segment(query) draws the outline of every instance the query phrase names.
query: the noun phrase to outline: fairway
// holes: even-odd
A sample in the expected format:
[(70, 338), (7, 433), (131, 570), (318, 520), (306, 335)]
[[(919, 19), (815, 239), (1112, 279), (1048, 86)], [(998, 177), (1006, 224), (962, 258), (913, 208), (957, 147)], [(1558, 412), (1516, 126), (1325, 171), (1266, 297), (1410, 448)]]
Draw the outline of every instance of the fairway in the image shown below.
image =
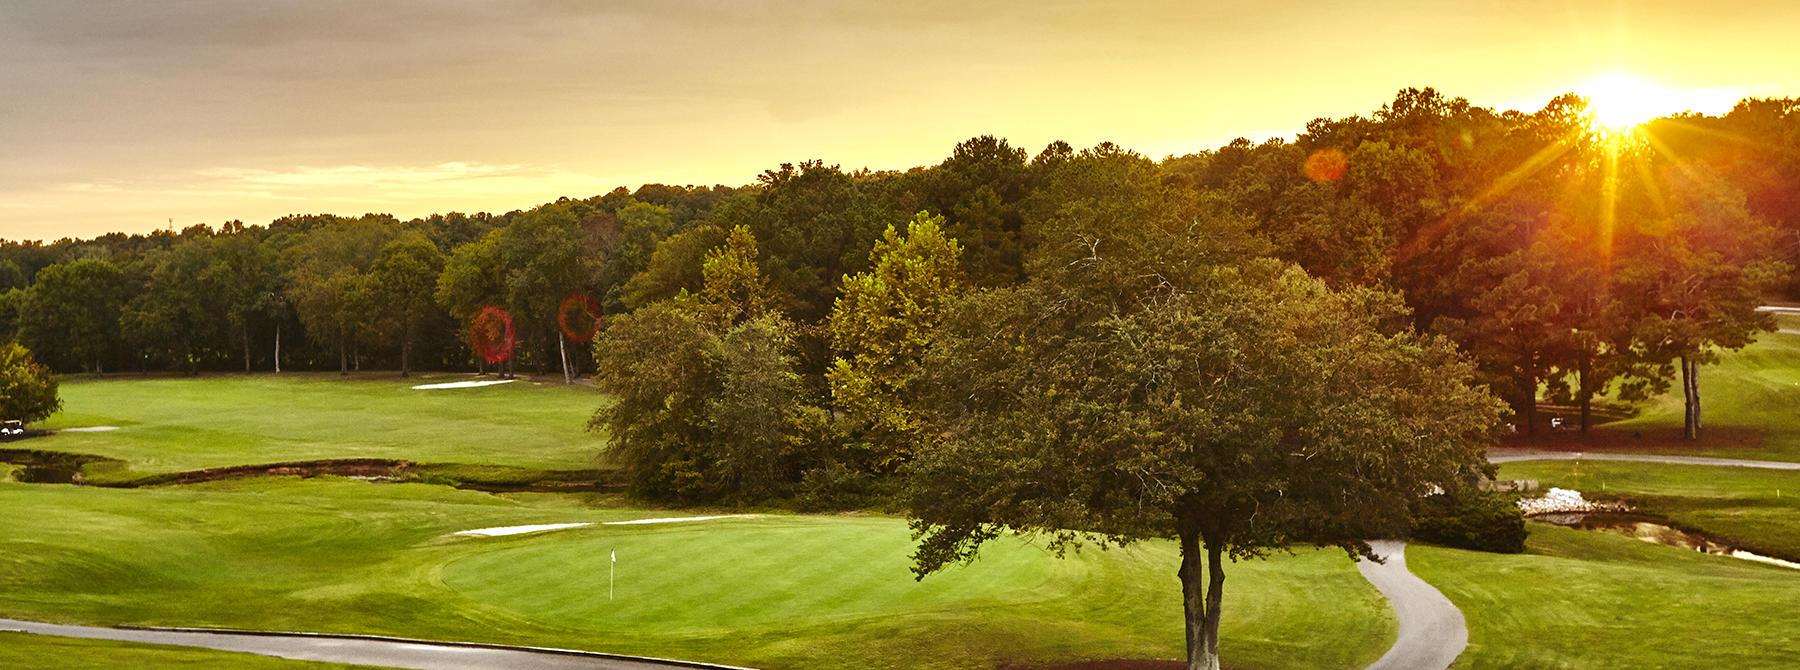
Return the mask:
[(1800, 575), (1789, 569), (1706, 555), (1617, 536), (1532, 523), (1528, 554), (1508, 556), (1422, 546), (1408, 549), (1410, 567), (1456, 603), (1469, 619), (1470, 645), (1454, 667), (1471, 669), (1538, 668), (1670, 668), (1715, 667), (1751, 670), (1791, 668), (1800, 654), (1800, 637), (1785, 616), (1800, 607)]
[(209, 375), (196, 378), (68, 378), (63, 382), (64, 410), (44, 425), (52, 429), (111, 425), (119, 430), (99, 432), (65, 432), (19, 444), (28, 448), (100, 455), (126, 461), (127, 471), (96, 467), (89, 474), (106, 479), (237, 465), (336, 458), (388, 458), (433, 463), (499, 465), (558, 470), (595, 468), (602, 437), (584, 429), (600, 398), (590, 387), (528, 381), (482, 388), (414, 390), (413, 385), (473, 379), (474, 375), (423, 375), (405, 379), (389, 373), (352, 376), (285, 373), (281, 375)]
[[(726, 514), (722, 509), (651, 509), (602, 493), (485, 493), (432, 485), (273, 477), (127, 490), (7, 482), (0, 480), (0, 616), (74, 623), (203, 626), (375, 634), (593, 649), (769, 668), (991, 668), (1002, 663), (1181, 656), (1175, 548), (1160, 541), (1103, 551), (1090, 547), (1061, 561), (1021, 537), (998, 540), (974, 563), (916, 582), (909, 569), (914, 542), (903, 520), (888, 517), (781, 514), (637, 525), (598, 525), (502, 537), (457, 537), (460, 530), (539, 524), (573, 524)], [(122, 462), (89, 465), (88, 476), (103, 481), (224, 466), (332, 458), (392, 458), (475, 472), (502, 466), (522, 473), (595, 468), (604, 437), (585, 431), (585, 420), (604, 399), (590, 388), (528, 383), (421, 391), (412, 385), (469, 380), (467, 374), (414, 377), (286, 374), (65, 381), (66, 410), (50, 421), (52, 427), (117, 426), (117, 431), (59, 432), (18, 446), (108, 456)], [(1602, 535), (1533, 523), (1528, 555), (1500, 556), (1413, 545), (1409, 564), (1465, 611), (1472, 642), (1455, 667), (1671, 667), (1681, 650), (1637, 642), (1701, 625), (1737, 667), (1773, 668), (1800, 650), (1793, 639), (1756, 624), (1758, 613), (1798, 607), (1793, 573)], [(1234, 668), (1360, 668), (1384, 652), (1396, 633), (1389, 607), (1338, 551), (1306, 551), (1231, 565), (1223, 650)], [(1800, 478), (1793, 473), (1631, 463), (1525, 462), (1504, 464), (1502, 474), (1626, 498), (1677, 523), (1781, 556), (1800, 551)], [(52, 652), (76, 667), (328, 667), (218, 652), (0, 635), (0, 665)], [(1788, 393), (1785, 370), (1761, 370), (1750, 383), (1712, 383), (1714, 422), (1773, 420), (1726, 404), (1747, 397), (1770, 406)], [(1719, 368), (1780, 364), (1800, 348), (1778, 340), (1726, 358)], [(1791, 423), (1769, 423), (1767, 445), (1778, 450)], [(1666, 399), (1632, 423), (1667, 423)], [(609, 558), (619, 556), (609, 599)]]

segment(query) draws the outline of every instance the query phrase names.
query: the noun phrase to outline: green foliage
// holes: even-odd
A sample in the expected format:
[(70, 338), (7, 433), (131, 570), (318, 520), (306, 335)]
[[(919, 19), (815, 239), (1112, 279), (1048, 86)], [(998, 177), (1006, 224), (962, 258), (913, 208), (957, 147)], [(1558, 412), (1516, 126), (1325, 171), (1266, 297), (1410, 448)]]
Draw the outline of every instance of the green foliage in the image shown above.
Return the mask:
[(646, 266), (626, 282), (621, 290), (621, 300), (627, 308), (636, 309), (660, 300), (671, 299), (683, 292), (697, 293), (701, 290), (704, 280), (702, 271), (706, 256), (714, 249), (727, 243), (728, 233), (723, 229), (710, 224), (703, 223), (659, 241)]
[(0, 343), (0, 420), (16, 420), (29, 423), (46, 419), (61, 408), (57, 382), (48, 368), (36, 362), (26, 348), (15, 342)]
[(720, 320), (714, 311), (666, 300), (612, 320), (595, 343), (596, 384), (615, 401), (597, 412), (589, 425), (612, 436), (607, 449), (610, 459), (625, 470), (635, 493), (650, 497), (693, 501), (735, 499), (756, 500), (778, 495), (797, 478), (791, 462), (822, 418), (804, 399), (792, 352), (791, 324), (772, 313), (753, 316), (735, 324)]
[(649, 268), (659, 244), (675, 231), (670, 209), (664, 207), (634, 200), (616, 210), (615, 214), (620, 231), (618, 241), (612, 248), (601, 268), (600, 283), (616, 294), (611, 299), (616, 300), (630, 279)]
[(758, 264), (759, 252), (756, 239), (748, 228), (740, 226), (733, 229), (722, 246), (716, 247), (707, 252), (701, 267), (703, 288), (697, 297), (698, 301), (718, 318), (730, 323), (737, 323), (769, 313), (778, 306), (778, 300)]
[(288, 262), (292, 268), (291, 299), (310, 337), (319, 343), (337, 349), (340, 372), (348, 369), (347, 355), (355, 337), (365, 330), (377, 306), (371, 298), (366, 273), (384, 246), (398, 234), (394, 227), (378, 219), (365, 218), (361, 220), (334, 220), (310, 232), (290, 250)]
[[(924, 367), (929, 375), (921, 408), (936, 443), (920, 451), (912, 471), (916, 572), (921, 578), (954, 563), (971, 561), (983, 544), (1009, 531), (1043, 535), (1057, 553), (1088, 540), (1104, 546), (1157, 538), (1179, 539), (1190, 665), (1217, 667), (1224, 559), (1254, 558), (1297, 543), (1335, 546), (1366, 555), (1365, 538), (1398, 536), (1406, 531), (1410, 502), (1431, 489), (1469, 486), (1488, 469), (1482, 454), (1502, 411), (1447, 340), (1383, 328), (1404, 315), (1397, 296), (1368, 290), (1333, 291), (1297, 268), (1267, 261), (1221, 265), (1215, 245), (1231, 243), (1232, 221), (1210, 230), (1203, 219), (1180, 228), (1112, 221), (1134, 203), (1092, 192), (1069, 200), (1039, 251), (1034, 278), (1023, 287), (979, 292), (957, 303)], [(1070, 161), (1108, 173), (1133, 161), (1092, 155)]]
[(962, 251), (956, 240), (947, 237), (943, 229), (943, 218), (920, 212), (908, 226), (904, 235), (890, 226), (871, 253), (871, 270), (844, 278), (842, 291), (828, 324), (837, 357), (826, 375), (835, 402), (857, 426), (868, 445), (870, 465), (887, 472), (910, 458), (921, 424), (907, 405), (913, 383), (922, 373), (922, 360), (931, 345), (949, 303), (965, 290), (959, 259)]
[(126, 279), (121, 270), (111, 262), (93, 259), (84, 259), (49, 266), (38, 272), (33, 285), (25, 294), (20, 316), (22, 327), (22, 340), (35, 350), (45, 352), (46, 360), (59, 367), (100, 372), (101, 363), (116, 345), (120, 314), (127, 296)]
[(840, 277), (865, 269), (870, 248), (885, 227), (903, 222), (904, 216), (883, 203), (877, 179), (867, 175), (845, 173), (836, 166), (809, 160), (798, 165), (785, 164), (758, 177), (760, 188), (750, 200), (720, 209), (713, 222), (723, 227), (747, 226), (763, 249), (761, 264), (773, 287), (784, 298), (783, 311), (808, 324), (822, 320), (830, 311)]
[(410, 373), (410, 355), (421, 324), (435, 313), (433, 295), (445, 263), (443, 256), (434, 243), (424, 236), (415, 234), (388, 242), (374, 262), (368, 276), (372, 298), (383, 307), (376, 321), (385, 325), (401, 340), (401, 369), (403, 376)]
[(457, 247), (445, 261), (444, 268), (438, 277), (435, 295), (438, 304), (464, 325), (483, 307), (503, 302), (504, 272), (498, 250), (500, 233), (494, 231), (473, 242)]
[(1420, 500), (1414, 515), (1411, 535), (1415, 539), (1457, 548), (1496, 553), (1520, 553), (1524, 551), (1527, 532), (1524, 518), (1512, 496), (1496, 492), (1472, 490), (1451, 494), (1447, 493), (1427, 496)]

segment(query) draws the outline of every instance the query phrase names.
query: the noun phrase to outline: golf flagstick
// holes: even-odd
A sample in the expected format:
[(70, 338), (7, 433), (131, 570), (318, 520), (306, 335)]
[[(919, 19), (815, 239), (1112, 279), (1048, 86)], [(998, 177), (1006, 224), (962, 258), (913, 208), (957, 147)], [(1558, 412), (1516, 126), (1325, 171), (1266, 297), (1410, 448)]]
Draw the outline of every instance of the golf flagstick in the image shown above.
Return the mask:
[(616, 548), (611, 551), (609, 566), (609, 600), (614, 600), (614, 569), (616, 566), (617, 557), (616, 556)]

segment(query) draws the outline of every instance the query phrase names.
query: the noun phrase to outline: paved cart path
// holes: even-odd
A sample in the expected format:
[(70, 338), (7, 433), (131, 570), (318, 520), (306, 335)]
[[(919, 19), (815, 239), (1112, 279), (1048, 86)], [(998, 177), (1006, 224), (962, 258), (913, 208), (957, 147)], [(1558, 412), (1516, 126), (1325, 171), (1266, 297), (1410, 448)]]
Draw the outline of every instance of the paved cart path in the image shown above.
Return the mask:
[(143, 629), (63, 625), (0, 619), (0, 630), (55, 636), (203, 648), (300, 660), (423, 670), (474, 670), (503, 668), (509, 670), (668, 670), (672, 668), (729, 668), (724, 666), (566, 650), (463, 643), (434, 642), (381, 637), (270, 633), (189, 629)]
[[(1371, 546), (1377, 555), (1386, 559), (1385, 565), (1359, 560), (1358, 569), (1389, 601), (1398, 621), (1399, 635), (1393, 647), (1367, 670), (1442, 670), (1450, 666), (1467, 645), (1468, 636), (1463, 615), (1442, 593), (1409, 571), (1405, 565), (1404, 541), (1372, 541)], [(1494, 463), (1540, 460), (1576, 460), (1637, 462), (1800, 471), (1800, 463), (1762, 460), (1603, 452), (1575, 452), (1520, 449), (1490, 449), (1487, 460)]]
[(1362, 575), (1386, 597), (1397, 617), (1399, 633), (1395, 644), (1368, 670), (1441, 670), (1449, 667), (1467, 645), (1468, 635), (1463, 613), (1440, 592), (1407, 569), (1404, 554), (1405, 543), (1397, 541), (1371, 541), (1370, 546), (1385, 562), (1358, 561), (1358, 568)]

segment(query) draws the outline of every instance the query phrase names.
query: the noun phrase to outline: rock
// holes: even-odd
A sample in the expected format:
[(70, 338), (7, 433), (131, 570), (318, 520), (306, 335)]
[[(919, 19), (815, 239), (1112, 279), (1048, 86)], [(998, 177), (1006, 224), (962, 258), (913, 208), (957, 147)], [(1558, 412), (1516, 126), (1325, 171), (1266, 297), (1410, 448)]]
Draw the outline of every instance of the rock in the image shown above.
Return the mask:
[(1622, 512), (1630, 510), (1629, 506), (1619, 503), (1610, 503), (1589, 501), (1578, 491), (1556, 487), (1552, 487), (1542, 496), (1535, 498), (1522, 498), (1517, 503), (1525, 516), (1566, 513), (1611, 512)]

